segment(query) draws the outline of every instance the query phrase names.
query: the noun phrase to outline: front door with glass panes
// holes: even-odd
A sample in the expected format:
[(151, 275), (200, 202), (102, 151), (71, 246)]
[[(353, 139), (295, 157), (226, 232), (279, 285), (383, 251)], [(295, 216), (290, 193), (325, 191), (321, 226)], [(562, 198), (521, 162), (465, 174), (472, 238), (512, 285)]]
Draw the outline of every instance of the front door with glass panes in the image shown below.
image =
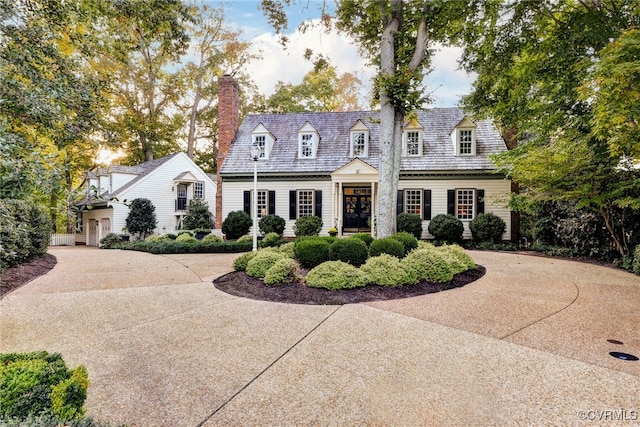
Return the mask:
[(371, 205), (372, 199), (370, 187), (345, 187), (343, 190), (343, 232), (351, 232), (370, 231), (369, 219), (371, 215)]

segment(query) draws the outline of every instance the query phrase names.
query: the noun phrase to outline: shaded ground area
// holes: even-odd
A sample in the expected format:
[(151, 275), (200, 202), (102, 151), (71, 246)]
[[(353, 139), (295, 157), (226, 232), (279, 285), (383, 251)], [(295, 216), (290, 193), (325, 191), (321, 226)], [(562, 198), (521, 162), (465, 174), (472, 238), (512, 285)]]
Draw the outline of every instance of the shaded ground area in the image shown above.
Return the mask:
[(336, 291), (308, 287), (297, 283), (274, 287), (265, 286), (262, 280), (248, 276), (245, 272), (233, 272), (222, 276), (214, 281), (215, 287), (224, 292), (237, 296), (266, 301), (298, 304), (321, 305), (338, 305), (406, 298), (437, 292), (460, 287), (477, 280), (485, 274), (486, 270), (482, 265), (476, 268), (456, 275), (451, 282), (443, 283), (422, 282), (412, 286), (404, 286), (396, 288), (391, 288), (379, 286), (368, 286), (363, 288), (347, 289)]
[(42, 257), (9, 269), (0, 275), (0, 299), (13, 290), (48, 272), (56, 265), (57, 261), (56, 257), (47, 253)]

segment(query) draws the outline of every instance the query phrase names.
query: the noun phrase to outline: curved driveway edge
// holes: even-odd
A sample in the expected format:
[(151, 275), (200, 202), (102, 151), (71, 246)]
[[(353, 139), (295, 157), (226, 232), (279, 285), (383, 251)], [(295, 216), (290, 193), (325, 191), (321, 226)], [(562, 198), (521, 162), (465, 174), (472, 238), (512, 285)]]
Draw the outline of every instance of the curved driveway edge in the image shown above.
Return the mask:
[(475, 261), (488, 269), (485, 277), (462, 288), (407, 299), (340, 306), (289, 305), (243, 299), (219, 292), (210, 280), (231, 270), (231, 261), (238, 255), (214, 254), (154, 256), (146, 253), (81, 248), (51, 248), (59, 263), (53, 270), (0, 300), (0, 352), (44, 350), (61, 353), (69, 366), (86, 365), (92, 380), (86, 405), (89, 416), (131, 426), (316, 425), (604, 425), (616, 420), (623, 425), (640, 424), (640, 363), (615, 359), (607, 354), (615, 350), (640, 356), (640, 278), (629, 273), (588, 264), (515, 254), (472, 252)]

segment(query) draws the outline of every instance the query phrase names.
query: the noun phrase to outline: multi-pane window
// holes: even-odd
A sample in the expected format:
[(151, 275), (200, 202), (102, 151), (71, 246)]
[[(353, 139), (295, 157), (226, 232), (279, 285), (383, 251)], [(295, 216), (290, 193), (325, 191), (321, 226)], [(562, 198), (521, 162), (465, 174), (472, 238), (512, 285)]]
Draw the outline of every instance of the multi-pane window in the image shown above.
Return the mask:
[(422, 216), (422, 197), (423, 191), (419, 189), (408, 189), (404, 191), (404, 213), (415, 214)]
[(307, 216), (314, 216), (314, 190), (300, 190), (297, 192), (298, 204), (297, 202), (298, 213), (298, 217)]
[(420, 131), (406, 131), (405, 135), (406, 141), (406, 149), (405, 151), (407, 156), (417, 156), (421, 155), (420, 144)]
[(350, 135), (352, 135), (352, 147), (353, 157), (362, 157), (366, 156), (366, 134), (363, 132), (354, 132)]
[(468, 154), (473, 154), (473, 134), (472, 130), (464, 129), (459, 130), (459, 152), (461, 155)]
[(456, 191), (456, 202), (457, 218), (461, 220), (469, 220), (473, 219), (474, 215), (474, 200), (475, 190), (469, 189), (461, 189)]
[(254, 144), (256, 144), (260, 150), (258, 158), (261, 159), (266, 159), (267, 157), (266, 136), (264, 135), (255, 135), (254, 138)]
[(194, 184), (194, 198), (202, 199), (204, 196), (204, 184), (201, 182), (197, 182), (195, 183)]
[(268, 192), (264, 190), (258, 190), (257, 195), (257, 215), (258, 219), (263, 218), (261, 217), (266, 216), (268, 207), (267, 204), (267, 196)]
[(314, 158), (314, 135), (309, 133), (310, 134), (301, 134), (300, 139), (300, 158)]

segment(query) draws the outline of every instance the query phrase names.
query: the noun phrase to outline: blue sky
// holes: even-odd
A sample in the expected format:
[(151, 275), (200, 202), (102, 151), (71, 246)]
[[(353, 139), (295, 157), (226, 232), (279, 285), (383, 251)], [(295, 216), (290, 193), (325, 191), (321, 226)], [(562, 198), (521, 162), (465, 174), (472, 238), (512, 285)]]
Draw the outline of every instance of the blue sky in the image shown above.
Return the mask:
[[(288, 36), (290, 41), (286, 50), (278, 43), (278, 39), (259, 8), (259, 2), (252, 0), (228, 1), (205, 0), (211, 7), (223, 7), (229, 25), (243, 29), (243, 38), (252, 41), (255, 47), (261, 50), (263, 59), (250, 64), (247, 69), (258, 86), (261, 92), (268, 96), (273, 92), (277, 82), (282, 81), (286, 83), (299, 84), (304, 76), (311, 68), (312, 64), (302, 58), (304, 51), (308, 46), (328, 57), (341, 73), (348, 72), (356, 74), (362, 81), (365, 86), (365, 91), (369, 90), (371, 77), (375, 72), (358, 54), (356, 45), (346, 35), (334, 33), (326, 34), (319, 30), (311, 33), (302, 34), (296, 31), (298, 25), (303, 19), (320, 17), (321, 0), (299, 0), (286, 11), (290, 21)], [(425, 85), (434, 102), (431, 106), (442, 107), (456, 106), (461, 96), (468, 93), (474, 78), (458, 68), (457, 62), (460, 52), (457, 48), (440, 47), (432, 62), (433, 72), (425, 78)], [(368, 102), (364, 105), (368, 108)]]

